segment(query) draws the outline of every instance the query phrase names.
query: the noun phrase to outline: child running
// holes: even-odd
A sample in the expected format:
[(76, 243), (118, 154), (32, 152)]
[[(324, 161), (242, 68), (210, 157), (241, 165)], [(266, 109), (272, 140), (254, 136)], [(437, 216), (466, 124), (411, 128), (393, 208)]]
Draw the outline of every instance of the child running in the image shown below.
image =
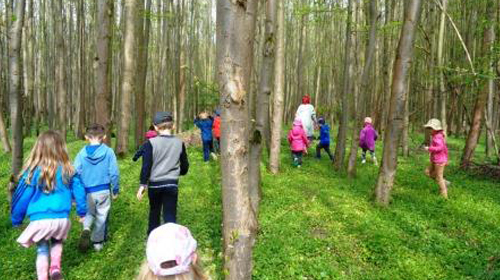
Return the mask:
[(309, 142), (306, 134), (303, 128), (302, 122), (298, 117), (293, 123), (293, 128), (289, 131), (288, 136), (288, 142), (289, 142), (292, 154), (292, 158), (293, 162), (292, 165), (300, 168), (302, 164), (302, 159), (303, 153), (307, 153), (307, 150)]
[(189, 164), (185, 146), (181, 139), (175, 137), (172, 133), (174, 126), (174, 121), (171, 112), (157, 112), (153, 121), (156, 130), (160, 134), (156, 137), (148, 140), (144, 145), (144, 151), (140, 181), (140, 186), (137, 195), (138, 200), (141, 200), (146, 190), (148, 190), (149, 204), (150, 204), (148, 234), (160, 225), (160, 215), (163, 209), (163, 219), (165, 223), (175, 223), (176, 219), (178, 192), (179, 176), (187, 174), (189, 168)]
[(334, 158), (330, 150), (330, 128), (328, 124), (326, 123), (324, 118), (320, 117), (318, 120), (318, 122), (320, 130), (320, 139), (319, 143), (316, 147), (316, 157), (321, 160), (321, 149), (324, 149), (325, 151), (328, 155), (331, 161), (333, 162)]
[(194, 123), (201, 131), (201, 135), (203, 146), (203, 158), (205, 162), (208, 162), (211, 154), (214, 159), (218, 158), (213, 152), (213, 137), (212, 132), (213, 120), (211, 116), (210, 118), (206, 112), (201, 112), (197, 118), (195, 118)]
[(17, 227), (21, 225), (25, 216), (29, 217), (30, 223), (16, 241), (27, 248), (33, 244), (37, 244), (36, 272), (39, 280), (45, 280), (49, 279), (56, 280), (62, 279), (61, 264), (63, 241), (67, 238), (71, 225), (69, 218), (73, 198), (75, 199), (77, 214), (80, 218), (80, 222), (83, 222), (87, 211), (85, 190), (69, 159), (65, 143), (61, 135), (57, 132), (49, 130), (39, 136), (20, 174), (20, 179), (14, 194), (12, 202), (11, 217), (13, 226)]
[[(157, 133), (154, 128), (154, 125), (151, 125), (145, 135), (146, 140), (148, 140), (157, 136)], [(135, 154), (133, 158), (133, 161), (136, 161), (143, 156), (144, 152), (144, 145), (141, 145)]]
[[(86, 129), (85, 139), (90, 143), (82, 148), (76, 157), (74, 164), (75, 170), (80, 176), (87, 194), (87, 201), (88, 211), (83, 224), (83, 230), (80, 238), (79, 249), (83, 252), (87, 251), (92, 243), (95, 250), (98, 251), (102, 250), (104, 242), (107, 240), (108, 216), (111, 208), (111, 197), (116, 198), (119, 192), (119, 171), (116, 157), (112, 149), (103, 143), (106, 137), (104, 125), (96, 124), (92, 124)], [(91, 231), (92, 225), (94, 225), (92, 232)], [(112, 195), (109, 191), (112, 190)]]
[(372, 119), (370, 117), (366, 117), (364, 121), (365, 124), (363, 129), (360, 131), (359, 142), (359, 146), (361, 147), (362, 151), (362, 164), (366, 164), (366, 155), (367, 151), (369, 151), (374, 164), (377, 165), (377, 160), (375, 154), (375, 141), (376, 141), (378, 137), (378, 133), (377, 132), (373, 127), (372, 123)]
[(426, 175), (433, 179), (438, 183), (440, 190), (441, 195), (446, 199), (448, 198), (447, 186), (451, 183), (444, 179), (444, 169), (448, 162), (448, 150), (442, 126), (440, 120), (436, 119), (431, 119), (424, 127), (432, 130), (432, 138), (430, 146), (425, 148), (430, 154), (430, 166), (425, 170)]
[(197, 242), (192, 236), (190, 232), (186, 227), (172, 223), (168, 223), (159, 227), (152, 231), (148, 238), (146, 248), (147, 261), (141, 266), (139, 274), (136, 280), (205, 280), (209, 279), (204, 274), (202, 270), (197, 264), (198, 256), (196, 252), (197, 246)]

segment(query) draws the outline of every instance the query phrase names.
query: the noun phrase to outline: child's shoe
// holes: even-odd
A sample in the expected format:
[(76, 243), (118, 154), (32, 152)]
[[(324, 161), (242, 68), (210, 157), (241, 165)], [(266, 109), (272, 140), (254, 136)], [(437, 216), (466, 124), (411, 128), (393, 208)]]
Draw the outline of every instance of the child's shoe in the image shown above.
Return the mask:
[(217, 155), (213, 152), (210, 154), (213, 160), (217, 160), (218, 159)]
[(93, 248), (94, 246), (94, 250), (98, 252), (102, 250), (103, 248), (103, 243), (94, 243)]
[(81, 234), (78, 247), (81, 252), (87, 252), (90, 246), (90, 230), (88, 229), (84, 229)]
[(364, 164), (366, 163), (366, 159), (363, 159), (361, 163)]
[(54, 271), (51, 271), (50, 275), (50, 279), (53, 280), (63, 280), (62, 274), (61, 274), (60, 270), (56, 269), (52, 270)]

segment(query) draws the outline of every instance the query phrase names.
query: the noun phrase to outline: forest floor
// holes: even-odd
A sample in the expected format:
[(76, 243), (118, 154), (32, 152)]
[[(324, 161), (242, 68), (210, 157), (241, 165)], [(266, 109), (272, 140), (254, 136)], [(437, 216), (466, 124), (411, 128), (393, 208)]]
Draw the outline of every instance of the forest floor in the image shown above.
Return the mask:
[[(292, 168), (287, 146), (283, 146), (282, 161), (282, 172), (275, 177), (263, 170), (263, 195), (260, 217), (260, 230), (254, 252), (254, 279), (486, 279), (500, 279), (500, 194), (498, 181), (465, 173), (457, 167), (463, 140), (449, 139), (451, 162), (444, 175), (453, 183), (449, 189), (450, 199), (446, 201), (440, 198), (436, 184), (427, 178), (423, 172), (428, 162), (428, 156), (425, 152), (413, 150), (410, 158), (400, 158), (392, 204), (386, 209), (374, 205), (372, 196), (378, 168), (370, 164), (358, 165), (358, 178), (351, 180), (333, 171), (326, 157), (317, 161), (311, 155), (305, 158), (302, 168)], [(133, 279), (145, 255), (145, 247), (148, 205), (147, 198), (139, 203), (135, 197), (141, 164), (127, 159), (120, 161), (121, 179), (121, 195), (112, 205), (109, 240), (103, 251), (83, 254), (76, 250), (81, 227), (73, 216), (73, 226), (64, 248), (63, 272), (67, 280), (82, 279)], [(201, 148), (189, 148), (190, 173), (181, 179), (178, 215), (178, 222), (189, 227), (199, 243), (199, 249), (205, 270), (215, 279), (221, 279), (221, 214), (220, 170), (217, 163), (206, 164), (202, 162)], [(35, 279), (35, 248), (23, 249), (15, 241), (22, 231), (11, 227), (6, 196), (0, 195), (0, 279)], [(5, 186), (8, 180), (10, 156), (0, 154), (0, 186)], [(85, 142), (72, 139), (68, 144), (72, 159)], [(411, 146), (416, 148), (422, 139), (416, 136)], [(26, 152), (35, 139), (26, 139)], [(481, 145), (475, 154), (485, 154)], [(377, 151), (380, 156), (382, 149), (380, 142)]]

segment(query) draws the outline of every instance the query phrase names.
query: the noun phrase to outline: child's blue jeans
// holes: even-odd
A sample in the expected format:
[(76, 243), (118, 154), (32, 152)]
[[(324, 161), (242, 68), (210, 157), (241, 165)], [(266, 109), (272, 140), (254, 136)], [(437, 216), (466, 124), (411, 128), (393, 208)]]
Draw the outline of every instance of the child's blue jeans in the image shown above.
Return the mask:
[(153, 230), (161, 225), (161, 213), (165, 223), (176, 223), (176, 215), (178, 195), (178, 186), (166, 186), (168, 187), (151, 188), (153, 187), (148, 188), (148, 194), (150, 206), (149, 220), (148, 235)]
[(209, 161), (211, 151), (212, 151), (213, 144), (213, 140), (203, 140), (203, 158), (205, 162)]

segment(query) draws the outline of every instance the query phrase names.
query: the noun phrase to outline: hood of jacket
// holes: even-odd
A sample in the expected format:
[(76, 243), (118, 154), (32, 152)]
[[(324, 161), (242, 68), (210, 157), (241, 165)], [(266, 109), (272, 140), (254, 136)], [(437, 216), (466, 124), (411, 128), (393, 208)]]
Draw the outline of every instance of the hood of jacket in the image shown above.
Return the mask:
[(105, 159), (106, 158), (107, 150), (108, 149), (106, 145), (102, 144), (101, 144), (92, 152), (90, 149), (91, 146), (87, 146), (84, 150), (85, 151), (83, 156), (84, 160), (93, 165), (95, 165), (99, 163)]

